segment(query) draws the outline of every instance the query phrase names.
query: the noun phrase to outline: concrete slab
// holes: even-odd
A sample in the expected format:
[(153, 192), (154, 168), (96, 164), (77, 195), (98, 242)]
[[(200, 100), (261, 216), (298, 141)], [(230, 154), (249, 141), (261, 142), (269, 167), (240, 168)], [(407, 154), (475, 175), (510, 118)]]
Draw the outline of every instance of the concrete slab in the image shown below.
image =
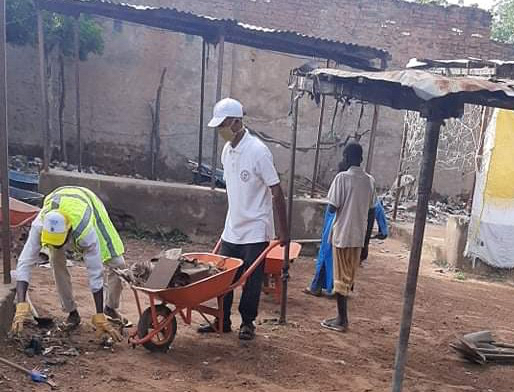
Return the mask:
[[(433, 257), (435, 261), (444, 261), (446, 257), (446, 249), (445, 245), (446, 227), (442, 225), (426, 224), (425, 235), (423, 246), (423, 252), (428, 253)], [(412, 244), (412, 236), (414, 223), (391, 223), (390, 231), (392, 237), (397, 238), (409, 246)]]
[(14, 314), (15, 310), (14, 302), (15, 294), (15, 288), (14, 284), (6, 285), (0, 284), (0, 335), (5, 335), (10, 329)]
[[(46, 194), (58, 187), (66, 185), (74, 185), (88, 187), (101, 198), (110, 214), (114, 224), (121, 229), (146, 230), (157, 232), (168, 232), (176, 229), (186, 234), (196, 241), (214, 241), (221, 235), (224, 225), (227, 208), (226, 192), (192, 185), (145, 180), (53, 170), (41, 175), (39, 191)], [(324, 218), (325, 205), (323, 201), (299, 198), (294, 201), (293, 230), (292, 239), (319, 239)]]

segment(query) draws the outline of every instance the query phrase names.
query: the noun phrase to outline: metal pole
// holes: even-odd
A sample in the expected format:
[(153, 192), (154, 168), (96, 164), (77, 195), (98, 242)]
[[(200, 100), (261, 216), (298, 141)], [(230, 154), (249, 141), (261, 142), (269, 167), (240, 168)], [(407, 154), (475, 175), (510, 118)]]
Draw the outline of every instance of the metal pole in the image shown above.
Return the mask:
[(372, 122), (371, 132), (369, 145), (367, 159), (366, 168), (366, 172), (371, 173), (372, 163), (374, 152), (375, 143), (377, 128), (380, 106), (378, 105), (374, 105), (374, 112)]
[(401, 182), (403, 166), (403, 161), (405, 156), (405, 152), (408, 130), (408, 126), (407, 122), (404, 122), (404, 129), (402, 139), (402, 145), (400, 154), (400, 158), (398, 167), (397, 180), (397, 187), (395, 197), (392, 220), (396, 222), (398, 208), (400, 197), (401, 192), (400, 191)]
[(424, 143), (424, 148), (418, 190), (418, 196), (416, 213), (407, 278), (404, 294), (404, 302), (398, 343), (396, 353), (392, 392), (401, 392), (404, 376), (407, 357), (407, 351), (413, 315), (418, 275), (421, 257), (428, 205), (433, 182), (435, 164), (437, 157), (437, 150), (442, 119), (429, 119), (427, 122)]
[[(216, 101), (217, 103), (221, 98), (222, 91), (223, 73), (224, 44), (224, 36), (222, 33), (219, 38), (218, 45), (218, 59), (217, 72)], [(211, 184), (211, 189), (215, 189), (216, 185), (216, 179), (215, 174), (217, 165), (218, 149), (218, 133), (217, 129), (214, 129), (214, 134), (212, 160), (211, 171), (212, 169)]]
[(74, 19), (73, 29), (74, 39), (74, 54), (75, 76), (75, 96), (76, 100), (75, 105), (76, 134), (77, 138), (78, 160), (78, 171), (81, 172), (82, 170), (82, 148), (81, 125), (80, 100), (80, 28), (79, 21), (80, 15), (77, 15)]
[(37, 13), (38, 41), (39, 59), (41, 90), (42, 107), (41, 126), (43, 134), (43, 170), (48, 172), (50, 157), (50, 134), (49, 111), (46, 82), (45, 61), (45, 44), (42, 13), (38, 8)]
[[(203, 143), (204, 121), (204, 112), (205, 90), (205, 83), (206, 61), (206, 52), (207, 44), (204, 38), (202, 41), (202, 53), (201, 76), (200, 103), (199, 133), (198, 156), (198, 175), (200, 172), (202, 163), (203, 155)], [(195, 184), (199, 180), (199, 176), (195, 180)]]
[(8, 156), (8, 130), (7, 107), (7, 88), (6, 65), (6, 36), (5, 13), (5, 4), (6, 0), (0, 0), (0, 31), (1, 35), (0, 42), (0, 138), (0, 161), (1, 189), (2, 195), (1, 199), (2, 207), (2, 246), (3, 268), (3, 281), (5, 285), (11, 283), (11, 278), (10, 231), (9, 206), (9, 181), (8, 174), (9, 170), (8, 166), (9, 162)]
[(323, 128), (323, 122), (325, 107), (325, 95), (322, 95), (318, 130), (315, 156), (313, 172), (312, 180), (311, 197), (312, 198), (314, 197), (315, 189), (317, 181), (318, 168), (320, 151), (321, 139), (322, 132)]
[[(297, 93), (294, 89), (294, 97), (292, 118), (291, 139), (291, 151), (289, 175), (287, 201), (288, 202), (287, 211), (288, 238), (291, 238), (293, 209), (294, 187), (295, 165), (296, 156), (297, 134), (298, 121), (299, 101), (302, 95)], [(279, 324), (286, 324), (287, 302), (287, 291), (289, 275), (290, 253), (290, 242), (288, 242), (285, 247), (284, 258), (282, 269), (282, 291), (280, 315)]]

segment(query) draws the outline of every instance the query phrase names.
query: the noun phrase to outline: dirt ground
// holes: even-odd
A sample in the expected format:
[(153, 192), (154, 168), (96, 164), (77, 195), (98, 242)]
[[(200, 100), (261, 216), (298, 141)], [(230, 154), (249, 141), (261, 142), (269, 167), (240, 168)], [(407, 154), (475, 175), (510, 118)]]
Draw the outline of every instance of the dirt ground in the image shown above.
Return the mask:
[[(372, 245), (369, 264), (359, 271), (355, 293), (349, 302), (351, 330), (346, 334), (322, 330), (319, 323), (323, 318), (334, 315), (335, 303), (331, 299), (306, 296), (301, 291), (309, 282), (313, 272), (313, 257), (303, 257), (292, 265), (288, 312), (288, 326), (279, 326), (267, 321), (277, 317), (279, 306), (270, 298), (263, 296), (257, 328), (258, 338), (253, 342), (241, 343), (235, 333), (219, 336), (199, 336), (194, 328), (179, 321), (178, 333), (170, 351), (165, 354), (151, 353), (141, 347), (133, 349), (125, 343), (120, 344), (112, 351), (99, 347), (89, 322), (94, 307), (87, 284), (86, 271), (80, 265), (72, 267), (75, 294), (83, 320), (82, 326), (67, 339), (67, 343), (78, 349), (80, 356), (64, 357), (67, 363), (51, 366), (45, 363), (45, 357), (26, 357), (16, 343), (8, 340), (0, 343), (0, 354), (28, 367), (40, 366), (49, 369), (61, 391), (105, 392), (110, 391), (184, 391), (194, 392), (241, 391), (338, 391), (357, 392), (390, 390), (395, 347), (398, 331), (408, 251), (405, 246), (393, 239)], [(420, 279), (404, 391), (450, 391), (505, 392), (514, 390), (514, 366), (483, 366), (473, 365), (460, 361), (447, 345), (458, 335), (488, 328), (503, 340), (514, 342), (514, 288), (497, 283), (458, 279), (451, 272), (440, 272), (425, 259)], [(36, 268), (34, 272), (31, 296), (35, 305), (59, 319), (65, 318), (59, 308), (50, 269)], [(0, 392), (49, 390), (47, 385), (35, 385), (14, 370), (0, 366)], [(128, 239), (126, 259), (131, 262), (152, 256), (163, 247), (153, 242)], [(124, 289), (122, 311), (137, 323), (137, 312), (132, 293)], [(209, 250), (209, 245), (186, 245), (185, 250)]]

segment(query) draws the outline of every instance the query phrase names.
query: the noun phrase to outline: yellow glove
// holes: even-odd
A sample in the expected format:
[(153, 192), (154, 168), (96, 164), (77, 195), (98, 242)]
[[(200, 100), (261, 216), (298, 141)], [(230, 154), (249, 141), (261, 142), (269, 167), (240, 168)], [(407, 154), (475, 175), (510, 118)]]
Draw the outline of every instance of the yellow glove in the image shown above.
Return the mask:
[(29, 319), (32, 315), (31, 308), (28, 302), (21, 302), (16, 305), (16, 311), (11, 328), (11, 332), (16, 335), (20, 334), (23, 330), (23, 325), (25, 321)]
[(115, 329), (113, 327), (108, 321), (103, 313), (97, 313), (92, 318), (92, 323), (96, 330), (96, 335), (99, 340), (105, 335), (109, 336), (116, 342), (121, 342), (122, 338), (121, 334)]

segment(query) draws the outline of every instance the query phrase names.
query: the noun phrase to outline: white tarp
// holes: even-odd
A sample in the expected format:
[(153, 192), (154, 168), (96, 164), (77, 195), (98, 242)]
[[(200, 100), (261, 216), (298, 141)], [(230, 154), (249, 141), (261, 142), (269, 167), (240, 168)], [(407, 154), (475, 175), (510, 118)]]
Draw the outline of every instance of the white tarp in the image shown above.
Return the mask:
[(482, 163), (477, 177), (466, 251), (467, 256), (475, 257), (492, 266), (502, 268), (514, 268), (514, 111), (495, 109), (492, 118), (485, 135)]

